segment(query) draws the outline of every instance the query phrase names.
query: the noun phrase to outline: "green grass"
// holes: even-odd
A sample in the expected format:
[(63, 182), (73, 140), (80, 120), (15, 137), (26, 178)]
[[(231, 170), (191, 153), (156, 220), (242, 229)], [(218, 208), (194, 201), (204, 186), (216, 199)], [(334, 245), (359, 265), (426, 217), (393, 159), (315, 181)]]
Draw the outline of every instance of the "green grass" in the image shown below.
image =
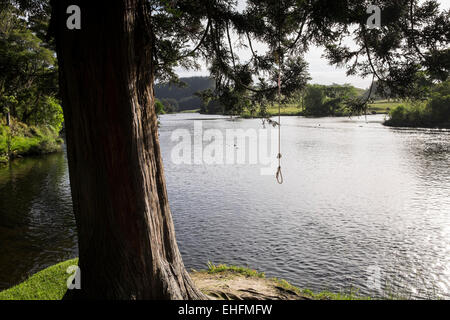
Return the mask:
[(10, 145), (11, 158), (23, 157), (25, 156), (46, 154), (59, 151), (61, 150), (62, 141), (55, 129), (49, 126), (30, 126), (12, 119), (11, 127), (7, 127), (4, 120), (0, 120), (0, 163), (5, 163), (8, 159), (8, 142)]
[(1, 292), (0, 293), (0, 300), (61, 300), (66, 292), (67, 288), (66, 283), (69, 276), (66, 271), (69, 266), (78, 264), (78, 259), (75, 259), (66, 261), (50, 267), (44, 270), (39, 272), (32, 276), (24, 282), (16, 286)]
[(301, 292), (302, 294), (307, 296), (314, 300), (374, 300), (370, 297), (364, 296), (360, 296), (357, 289), (356, 289), (351, 288), (348, 292), (333, 293), (333, 292), (324, 291), (317, 293), (315, 293), (308, 289), (303, 289)]
[[(368, 110), (369, 114), (373, 113), (382, 114), (387, 114), (391, 110), (400, 105), (404, 104), (404, 102), (394, 102), (385, 100), (381, 100), (369, 105)], [(303, 115), (302, 109), (300, 108), (298, 104), (286, 104), (281, 106), (281, 116), (299, 116)], [(278, 104), (273, 105), (267, 108), (267, 113), (272, 117), (278, 115)], [(245, 111), (242, 115), (243, 118), (250, 118), (251, 116), (249, 112)]]
[[(300, 108), (299, 108), (297, 104), (283, 104), (280, 111), (281, 116), (301, 116), (302, 112)], [(266, 111), (267, 111), (269, 117), (277, 116), (279, 111), (278, 108), (278, 104), (274, 104), (274, 105), (268, 107)], [(248, 110), (245, 110), (241, 115), (242, 118), (246, 118), (259, 117), (258, 111), (257, 113), (252, 115)]]
[(371, 104), (369, 104), (368, 109), (369, 114), (373, 111), (380, 114), (385, 114), (389, 113), (389, 111), (395, 108), (400, 105), (405, 104), (403, 101), (395, 102), (385, 100), (381, 100)]
[[(297, 116), (302, 115), (302, 112), (298, 105), (291, 104), (281, 105), (281, 115), (284, 116)], [(278, 115), (278, 105), (276, 105), (269, 107), (266, 111), (272, 116)]]
[(210, 274), (214, 274), (228, 272), (244, 275), (250, 277), (252, 277), (265, 278), (265, 274), (252, 269), (230, 265), (222, 264), (217, 265), (217, 266), (210, 262), (207, 263), (208, 268), (206, 271)]
[(184, 110), (179, 113), (199, 113), (200, 111), (200, 109), (195, 109), (193, 110)]
[[(406, 103), (402, 101), (394, 102), (385, 100), (381, 100), (368, 105), (368, 114), (374, 113), (381, 114), (387, 114), (391, 110), (396, 107)], [(303, 114), (302, 108), (297, 104), (292, 103), (290, 104), (282, 104), (280, 112), (282, 116), (302, 116)], [(277, 116), (279, 111), (277, 103), (267, 107), (266, 111), (269, 117)], [(250, 114), (249, 110), (245, 110), (240, 116), (243, 118), (257, 118), (261, 116), (257, 110), (254, 114)], [(181, 113), (199, 112), (199, 109), (195, 110), (184, 111)]]
[(323, 291), (318, 293), (314, 293), (314, 292), (308, 289), (301, 289), (291, 284), (287, 281), (283, 279), (273, 278), (272, 280), (276, 282), (277, 285), (286, 290), (292, 291), (300, 295), (308, 297), (315, 300), (371, 300), (371, 298), (358, 295), (358, 290), (351, 288), (348, 292), (334, 293), (327, 291)]

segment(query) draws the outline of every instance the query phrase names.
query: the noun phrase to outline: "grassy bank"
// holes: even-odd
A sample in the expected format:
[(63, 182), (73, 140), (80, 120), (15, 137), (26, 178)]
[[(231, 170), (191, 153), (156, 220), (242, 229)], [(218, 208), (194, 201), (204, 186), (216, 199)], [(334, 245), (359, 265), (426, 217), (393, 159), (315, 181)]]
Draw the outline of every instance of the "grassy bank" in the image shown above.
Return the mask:
[[(402, 102), (393, 102), (385, 100), (382, 100), (375, 103), (368, 105), (368, 114), (387, 114), (391, 110), (396, 107), (402, 104)], [(289, 104), (281, 106), (281, 116), (300, 116), (304, 114), (301, 109), (298, 105), (294, 104)], [(272, 116), (278, 115), (278, 106), (273, 106), (267, 109), (268, 113)]]
[[(310, 290), (297, 288), (286, 281), (281, 279), (273, 278), (266, 279), (265, 274), (248, 268), (225, 265), (216, 265), (208, 263), (207, 269), (199, 271), (193, 270), (191, 274), (195, 282), (201, 279), (206, 280), (210, 287), (203, 287), (200, 281), (199, 288), (209, 295), (211, 289), (211, 284), (213, 289), (217, 289), (223, 284), (232, 279), (240, 285), (246, 283), (250, 283), (253, 287), (255, 283), (262, 283), (261, 292), (268, 289), (275, 290), (284, 294), (289, 293), (291, 297), (303, 299), (359, 300), (370, 298), (357, 296), (356, 292), (340, 293), (323, 292), (319, 293), (314, 293)], [(66, 272), (68, 267), (72, 265), (77, 265), (79, 259), (72, 259), (50, 267), (31, 276), (25, 282), (4, 291), (0, 292), (0, 300), (58, 300), (62, 299), (67, 290), (66, 283), (69, 276)]]
[(411, 127), (434, 128), (445, 128), (450, 129), (450, 95), (443, 97), (438, 97), (425, 102), (419, 102), (411, 104), (402, 104), (393, 109), (389, 113), (389, 119), (384, 124), (388, 126), (401, 127)]
[(387, 114), (393, 109), (399, 106), (400, 105), (404, 104), (404, 102), (400, 101), (395, 102), (386, 100), (381, 100), (379, 101), (374, 102), (376, 103), (370, 104), (368, 106), (368, 113), (370, 114), (376, 112), (374, 113), (381, 114)]
[(0, 292), (0, 300), (61, 300), (67, 290), (66, 282), (69, 275), (66, 272), (67, 268), (72, 265), (77, 265), (79, 259), (72, 259), (50, 267), (33, 275), (24, 282), (7, 290)]
[[(302, 116), (303, 114), (302, 110), (301, 110), (297, 104), (282, 104), (280, 112), (281, 112), (281, 116)], [(278, 105), (276, 103), (275, 105), (269, 106), (266, 110), (267, 113), (269, 117), (277, 116), (279, 111), (278, 109)], [(256, 118), (260, 117), (258, 112), (252, 114), (247, 110), (245, 110), (241, 115), (242, 118)]]
[(8, 161), (8, 148), (11, 159), (21, 157), (46, 154), (60, 151), (63, 141), (59, 136), (57, 130), (49, 126), (30, 126), (12, 119), (10, 127), (6, 126), (5, 120), (0, 120), (0, 162), (5, 163)]
[[(298, 105), (292, 104), (286, 104), (281, 106), (280, 111), (282, 116), (301, 116), (303, 113), (299, 107)], [(268, 108), (267, 107), (267, 111), (270, 116), (274, 116), (278, 115), (278, 107), (279, 106), (275, 105)]]
[(200, 111), (200, 109), (195, 109), (193, 110), (184, 110), (179, 113), (199, 113)]
[[(403, 104), (402, 102), (394, 102), (385, 100), (381, 100), (368, 106), (368, 114), (386, 114), (396, 107)], [(301, 107), (297, 104), (283, 104), (280, 111), (282, 116), (303, 116), (304, 114)], [(279, 110), (277, 104), (270, 106), (266, 110), (269, 117), (273, 117), (278, 115)], [(257, 113), (252, 114), (246, 109), (241, 115), (242, 118), (255, 118), (259, 117)], [(193, 110), (192, 112), (197, 112), (200, 110)]]

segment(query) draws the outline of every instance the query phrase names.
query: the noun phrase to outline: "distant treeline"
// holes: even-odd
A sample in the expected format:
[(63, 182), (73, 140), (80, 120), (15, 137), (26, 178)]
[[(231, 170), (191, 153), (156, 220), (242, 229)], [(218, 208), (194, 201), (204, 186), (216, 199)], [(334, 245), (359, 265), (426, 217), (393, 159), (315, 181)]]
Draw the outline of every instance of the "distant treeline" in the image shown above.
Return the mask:
[[(375, 83), (372, 90), (357, 88), (349, 84), (342, 85), (338, 84), (326, 85), (310, 84), (304, 89), (293, 95), (289, 102), (290, 105), (297, 105), (301, 114), (308, 116), (337, 116), (348, 115), (354, 111), (348, 101), (376, 101), (386, 99), (390, 97), (377, 93), (377, 84)], [(217, 99), (213, 97), (213, 93), (215, 85), (214, 79), (207, 77), (189, 77), (180, 79), (182, 86), (175, 84), (155, 84), (155, 95), (162, 104), (165, 113), (179, 112), (189, 110), (195, 110), (199, 109), (201, 113), (208, 114), (221, 114), (236, 113), (229, 110)], [(367, 98), (370, 91), (370, 99)]]
[(214, 80), (208, 77), (191, 77), (187, 78), (180, 78), (181, 82), (185, 84), (182, 86), (166, 84), (155, 84), (155, 95), (161, 102), (164, 106), (165, 112), (176, 112), (188, 110), (200, 109), (203, 103), (199, 97), (194, 94), (209, 89), (213, 89), (215, 84)]
[[(297, 106), (299, 113), (306, 116), (340, 116), (349, 114), (353, 111), (351, 110), (348, 101), (361, 100), (361, 101), (368, 100), (363, 96), (368, 95), (364, 89), (360, 89), (348, 84), (342, 85), (337, 84), (329, 85), (324, 85), (313, 84), (305, 86), (306, 88), (296, 93), (285, 103)], [(227, 114), (226, 107), (220, 103), (219, 99), (209, 98), (211, 97), (205, 94), (200, 112), (208, 114)], [(269, 108), (274, 105), (275, 101), (267, 106), (259, 106), (260, 116)], [(258, 116), (258, 114), (253, 113), (253, 115)]]
[[(371, 113), (367, 108), (367, 103), (391, 99), (389, 92), (382, 94), (377, 90), (378, 86), (376, 81), (371, 89), (360, 89), (348, 84), (342, 85), (337, 84), (327, 85), (310, 84), (290, 98), (287, 104), (299, 111), (294, 114), (314, 117), (331, 116), (342, 116), (356, 114)], [(181, 87), (174, 85), (155, 85), (156, 96), (159, 100), (156, 106), (158, 113), (167, 113), (198, 109), (205, 114), (236, 114), (228, 110), (213, 93), (215, 81), (208, 77), (180, 78), (185, 85)], [(429, 94), (424, 96), (422, 100), (413, 102), (405, 102), (399, 101), (400, 105), (387, 110), (389, 117), (385, 125), (398, 126), (427, 127), (450, 127), (450, 100), (449, 83), (448, 81), (434, 87), (429, 87)], [(276, 103), (269, 105), (267, 115), (272, 113)], [(255, 111), (250, 113), (251, 116), (262, 116)], [(244, 110), (245, 115), (249, 116), (249, 110)], [(264, 110), (260, 105), (259, 111)]]

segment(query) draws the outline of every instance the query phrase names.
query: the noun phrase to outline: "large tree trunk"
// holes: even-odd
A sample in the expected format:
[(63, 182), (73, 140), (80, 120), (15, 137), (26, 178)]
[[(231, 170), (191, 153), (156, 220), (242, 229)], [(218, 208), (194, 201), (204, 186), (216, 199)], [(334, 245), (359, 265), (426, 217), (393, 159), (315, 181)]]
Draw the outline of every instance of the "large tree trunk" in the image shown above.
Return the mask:
[[(197, 299), (205, 297), (195, 288), (184, 266), (176, 242), (173, 224), (169, 207), (157, 130), (157, 121), (154, 108), (151, 23), (145, 0), (83, 1), (53, 0), (53, 5), (51, 29), (56, 38), (60, 75), (60, 84), (65, 120), (70, 175), (73, 203), (79, 238), (79, 264), (81, 271), (81, 298), (132, 299)], [(66, 26), (67, 6), (77, 3), (81, 9), (81, 30), (68, 30)]]

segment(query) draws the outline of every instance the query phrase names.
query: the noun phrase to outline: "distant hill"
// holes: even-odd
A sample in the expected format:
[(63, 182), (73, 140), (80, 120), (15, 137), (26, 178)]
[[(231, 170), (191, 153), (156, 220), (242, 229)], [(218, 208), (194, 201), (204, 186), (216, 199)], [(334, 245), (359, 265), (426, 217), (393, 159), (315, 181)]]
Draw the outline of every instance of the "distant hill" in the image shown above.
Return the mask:
[(214, 80), (208, 77), (188, 77), (186, 78), (179, 78), (182, 82), (186, 83), (186, 87), (179, 87), (174, 85), (160, 84), (155, 84), (155, 96), (159, 99), (176, 100), (177, 106), (178, 111), (183, 111), (187, 110), (200, 109), (202, 105), (201, 99), (193, 95), (197, 92), (205, 90), (210, 88), (214, 88), (215, 82)]

